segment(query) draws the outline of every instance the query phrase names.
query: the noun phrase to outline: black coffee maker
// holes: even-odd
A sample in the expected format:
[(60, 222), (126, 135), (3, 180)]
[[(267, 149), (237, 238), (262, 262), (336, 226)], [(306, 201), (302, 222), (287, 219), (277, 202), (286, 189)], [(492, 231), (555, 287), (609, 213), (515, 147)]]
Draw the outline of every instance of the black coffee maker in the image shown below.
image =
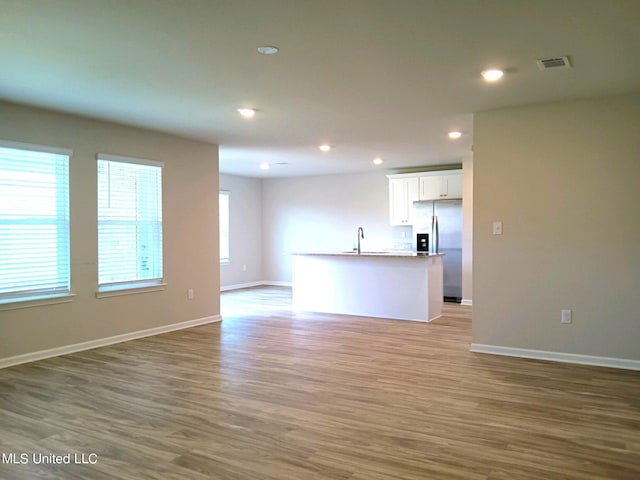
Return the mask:
[(417, 253), (428, 253), (429, 251), (429, 234), (423, 233), (419, 233), (417, 234), (417, 238), (416, 249)]

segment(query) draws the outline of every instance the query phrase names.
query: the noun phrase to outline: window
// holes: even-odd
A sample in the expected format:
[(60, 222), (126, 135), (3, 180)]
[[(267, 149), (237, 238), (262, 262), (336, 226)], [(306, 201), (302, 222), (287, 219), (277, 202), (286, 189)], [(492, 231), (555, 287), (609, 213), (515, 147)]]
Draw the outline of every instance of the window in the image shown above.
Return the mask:
[(98, 277), (99, 291), (105, 291), (147, 287), (161, 284), (163, 275), (162, 248), (162, 184), (161, 179), (162, 163), (98, 154)]
[(70, 291), (68, 163), (71, 151), (47, 147), (0, 142), (0, 303), (6, 303), (69, 295)]
[(220, 250), (220, 263), (229, 263), (230, 259), (229, 236), (229, 191), (219, 191), (219, 210)]

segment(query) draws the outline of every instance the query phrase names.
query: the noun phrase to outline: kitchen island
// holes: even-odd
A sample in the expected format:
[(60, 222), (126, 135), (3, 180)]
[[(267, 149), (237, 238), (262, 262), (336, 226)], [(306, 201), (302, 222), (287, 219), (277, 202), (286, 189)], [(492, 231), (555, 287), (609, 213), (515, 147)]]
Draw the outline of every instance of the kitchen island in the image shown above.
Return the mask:
[(300, 310), (428, 322), (442, 315), (443, 300), (443, 279), (442, 254), (419, 254), (408, 252), (314, 252), (293, 254), (293, 307)]

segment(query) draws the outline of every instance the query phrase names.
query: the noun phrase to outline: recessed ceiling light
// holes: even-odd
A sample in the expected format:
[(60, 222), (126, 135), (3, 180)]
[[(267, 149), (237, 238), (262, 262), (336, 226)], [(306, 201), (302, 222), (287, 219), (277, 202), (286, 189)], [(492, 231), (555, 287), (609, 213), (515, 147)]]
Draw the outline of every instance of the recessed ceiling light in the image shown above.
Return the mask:
[(332, 147), (331, 146), (327, 144), (322, 144), (324, 145), (320, 145), (319, 148), (322, 152), (326, 152), (330, 151)]
[(452, 131), (448, 133), (448, 137), (451, 139), (457, 139), (461, 137), (463, 135), (462, 132), (456, 131)]
[(482, 71), (481, 74), (484, 78), (486, 81), (493, 82), (498, 80), (503, 77), (504, 73), (502, 70), (494, 69), (487, 69), (489, 70)]
[(270, 168), (270, 167), (269, 163), (265, 162), (264, 162), (260, 164), (260, 169), (263, 170), (269, 170)]
[(382, 158), (381, 158), (378, 157), (373, 159), (373, 163), (376, 165), (381, 165), (383, 162)]
[(255, 116), (256, 112), (256, 110), (251, 108), (240, 108), (236, 110), (239, 112), (242, 117), (247, 118), (251, 118)]
[(261, 46), (257, 48), (257, 49), (259, 53), (267, 55), (273, 55), (275, 54), (279, 51), (278, 47), (274, 46)]

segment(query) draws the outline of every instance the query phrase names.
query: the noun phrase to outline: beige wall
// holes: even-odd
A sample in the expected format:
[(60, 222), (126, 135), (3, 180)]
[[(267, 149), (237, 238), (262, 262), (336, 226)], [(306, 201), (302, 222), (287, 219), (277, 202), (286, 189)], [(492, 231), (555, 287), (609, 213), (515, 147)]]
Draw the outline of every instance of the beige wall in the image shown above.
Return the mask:
[[(77, 295), (71, 303), (0, 311), (0, 359), (195, 319), (219, 315), (218, 210), (218, 149), (216, 145), (189, 140), (160, 133), (0, 102), (0, 139), (69, 148), (74, 151), (70, 161), (70, 204), (72, 292)], [(98, 299), (94, 296), (97, 288), (96, 152), (164, 161), (163, 180), (164, 273), (167, 286), (165, 291)], [(188, 288), (194, 288), (195, 300), (187, 300)]]
[(262, 179), (220, 174), (220, 189), (230, 191), (230, 262), (220, 266), (221, 288), (259, 283), (263, 280), (262, 265)]
[[(507, 109), (478, 113), (474, 119), (474, 285), (473, 342), (479, 344), (638, 360), (640, 356), (640, 199), (640, 94)], [(573, 325), (560, 325), (560, 311), (564, 308), (573, 310)], [(492, 235), (492, 221), (503, 221), (504, 235)]]
[(462, 262), (462, 304), (472, 305), (473, 287), (473, 280), (472, 276), (473, 272), (473, 158), (470, 157), (463, 160), (463, 239)]

